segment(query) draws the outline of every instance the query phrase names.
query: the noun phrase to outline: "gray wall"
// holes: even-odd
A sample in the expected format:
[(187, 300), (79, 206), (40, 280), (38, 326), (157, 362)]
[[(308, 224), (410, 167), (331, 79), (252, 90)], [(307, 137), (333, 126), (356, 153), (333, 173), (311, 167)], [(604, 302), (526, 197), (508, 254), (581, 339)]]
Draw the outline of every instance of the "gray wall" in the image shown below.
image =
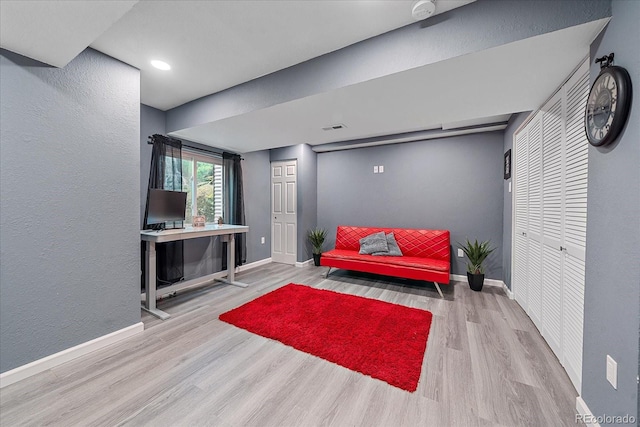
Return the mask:
[[(329, 231), (328, 248), (335, 247), (335, 234), (337, 225), (349, 225), (441, 229), (450, 229), (453, 252), (457, 252), (456, 243), (469, 239), (489, 240), (498, 248), (490, 257), (487, 264), (487, 278), (502, 279), (503, 177), (502, 173), (503, 151), (503, 132), (488, 133), (318, 154), (318, 224)], [(452, 253), (452, 273), (464, 275), (466, 271), (466, 258), (458, 258), (456, 253)], [(384, 165), (384, 174), (373, 174), (373, 165)]]
[[(297, 193), (298, 203), (297, 207), (298, 211), (297, 220), (298, 231), (297, 242), (297, 261), (302, 262), (312, 258), (312, 248), (307, 238), (308, 231), (318, 226), (317, 193), (318, 172), (317, 171), (317, 155), (308, 144), (300, 144), (298, 145), (270, 150), (270, 161), (297, 160)], [(269, 213), (271, 208), (269, 204)]]
[[(251, 229), (247, 234), (247, 263), (249, 263), (270, 257), (270, 223), (269, 154), (267, 150), (243, 155), (244, 160), (242, 164), (244, 183), (246, 220)], [(203, 238), (190, 240), (184, 242), (185, 280), (201, 277), (222, 270), (222, 253), (220, 239)], [(140, 224), (142, 224), (146, 202), (151, 155), (151, 146), (147, 143), (149, 135), (166, 133), (165, 121), (166, 113), (160, 110), (141, 104), (140, 129), (140, 155), (141, 159), (140, 170), (140, 205), (141, 209)], [(217, 152), (222, 150), (189, 141), (183, 140), (183, 143)], [(261, 244), (259, 239), (264, 236), (266, 244)]]
[(143, 225), (145, 211), (150, 167), (152, 152), (152, 145), (148, 144), (148, 137), (154, 134), (164, 134), (166, 127), (166, 116), (165, 112), (143, 104), (140, 107), (140, 229)]
[(299, 212), (298, 231), (298, 248), (302, 248), (298, 253), (298, 261), (304, 261), (312, 258), (312, 247), (307, 237), (308, 232), (317, 227), (317, 155), (308, 144), (301, 144), (300, 168), (298, 173), (301, 185), (298, 194), (298, 201), (300, 208)]
[[(502, 279), (509, 289), (511, 289), (511, 272), (512, 218), (512, 192), (509, 192), (509, 184), (513, 182), (513, 167), (512, 174), (510, 179), (504, 180), (503, 191), (504, 196), (503, 217), (503, 239), (502, 243), (503, 251), (503, 277)], [(508, 127), (504, 130), (504, 143), (503, 152), (506, 153), (506, 151), (513, 148), (513, 135), (520, 125), (527, 119), (531, 112), (522, 112), (524, 113), (515, 114), (510, 118)], [(512, 163), (513, 161), (513, 151), (512, 153)]]
[(139, 187), (140, 153), (138, 147), (140, 119), (139, 88), (139, 70), (88, 48), (61, 70), (3, 50), (0, 53), (0, 124), (1, 134), (0, 157), (0, 249), (1, 256), (0, 283), (0, 371), (6, 371), (140, 322)]
[[(250, 228), (247, 234), (247, 263), (254, 262), (271, 257), (271, 232), (270, 211), (271, 207), (270, 190), (270, 162), (269, 151), (263, 150), (243, 154), (244, 161), (242, 163), (246, 221)], [(261, 245), (261, 237), (265, 237), (265, 243)]]
[(167, 120), (167, 133), (241, 114), (319, 93), (327, 92), (342, 87), (504, 44), (610, 16), (610, 0), (570, 0), (554, 1), (551, 8), (548, 0), (481, 0), (422, 22), (415, 23), (256, 79), (209, 96), (204, 97), (168, 111)]
[[(222, 270), (222, 249), (220, 238), (202, 238), (189, 240), (184, 242), (184, 274), (185, 280), (201, 277)], [(152, 145), (148, 144), (149, 135), (158, 134), (166, 134), (166, 112), (141, 104), (140, 154), (141, 158), (140, 179), (141, 185), (140, 194), (141, 218), (140, 223), (142, 228), (144, 219), (150, 167), (152, 152)], [(182, 142), (198, 148), (203, 148), (216, 152), (220, 150), (189, 141)]]
[[(222, 270), (222, 251), (220, 238), (201, 238), (199, 239), (191, 239), (184, 242), (184, 276), (185, 280), (201, 277)], [(140, 223), (141, 227), (144, 220), (144, 214), (146, 203), (152, 148), (148, 141), (148, 137), (154, 134), (166, 134), (166, 112), (141, 104), (140, 127), (140, 154), (141, 158), (140, 171), (140, 181), (141, 185), (140, 194), (141, 218)]]
[[(640, 304), (640, 74), (640, 33), (637, 28), (640, 17), (640, 1), (613, 1), (612, 6), (613, 17), (604, 33), (591, 45), (591, 59), (615, 52), (615, 64), (626, 68), (631, 75), (633, 87), (633, 102), (630, 116), (625, 130), (615, 145), (605, 148), (589, 147), (589, 168), (584, 331), (584, 347), (582, 397), (594, 415), (637, 415), (638, 342)], [(606, 354), (610, 355), (618, 362), (618, 389), (614, 389), (605, 378)], [(593, 82), (600, 69), (594, 63), (591, 67), (591, 81)]]

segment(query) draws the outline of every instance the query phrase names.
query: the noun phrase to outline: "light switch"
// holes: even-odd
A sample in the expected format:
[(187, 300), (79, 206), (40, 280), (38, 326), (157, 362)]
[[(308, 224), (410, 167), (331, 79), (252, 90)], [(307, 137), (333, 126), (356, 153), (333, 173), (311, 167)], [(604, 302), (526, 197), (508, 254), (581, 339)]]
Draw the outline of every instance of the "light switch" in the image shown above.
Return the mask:
[(373, 169), (374, 174), (380, 173), (379, 172), (379, 168), (378, 166), (374, 166)]
[(607, 379), (616, 390), (617, 388), (617, 363), (610, 355), (606, 355), (606, 377)]
[(513, 182), (509, 181), (508, 186), (508, 192), (511, 193), (512, 191), (512, 183)]
[(385, 166), (381, 165), (379, 167), (379, 173), (384, 173), (384, 167)]
[(460, 248), (458, 248), (458, 257), (464, 257), (464, 254), (462, 249)]
[(265, 237), (261, 237), (261, 244), (265, 244)]

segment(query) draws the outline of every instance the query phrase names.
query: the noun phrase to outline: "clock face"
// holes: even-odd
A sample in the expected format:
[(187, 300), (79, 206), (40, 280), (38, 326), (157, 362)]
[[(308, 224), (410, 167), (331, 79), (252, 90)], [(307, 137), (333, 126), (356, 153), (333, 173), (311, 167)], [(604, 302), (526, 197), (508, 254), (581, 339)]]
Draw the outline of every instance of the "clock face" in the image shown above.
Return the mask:
[(611, 130), (611, 125), (615, 116), (616, 105), (618, 98), (618, 90), (617, 85), (613, 77), (610, 74), (606, 73), (600, 75), (596, 80), (588, 99), (586, 117), (586, 128), (589, 139), (594, 143), (600, 143)]
[(601, 146), (613, 142), (622, 129), (628, 115), (630, 99), (630, 80), (625, 70), (619, 67), (609, 67), (603, 69), (596, 79), (592, 87), (588, 98), (585, 115), (585, 129), (589, 143), (595, 146)]

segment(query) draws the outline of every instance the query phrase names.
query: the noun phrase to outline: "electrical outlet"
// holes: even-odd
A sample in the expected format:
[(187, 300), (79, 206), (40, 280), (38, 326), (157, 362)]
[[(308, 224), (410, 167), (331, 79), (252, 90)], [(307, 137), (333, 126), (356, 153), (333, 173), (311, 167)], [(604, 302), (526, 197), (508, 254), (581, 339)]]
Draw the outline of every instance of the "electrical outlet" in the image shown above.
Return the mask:
[(379, 173), (384, 173), (384, 167), (385, 166), (381, 165), (377, 168), (379, 168)]
[(606, 377), (607, 379), (616, 390), (617, 388), (617, 363), (610, 355), (606, 355)]
[(373, 173), (375, 174), (379, 173), (379, 168), (378, 166), (374, 166), (373, 169)]
[(464, 257), (464, 254), (462, 249), (460, 248), (458, 248), (458, 257), (462, 257), (460, 258)]
[(261, 244), (265, 244), (265, 237), (261, 237)]

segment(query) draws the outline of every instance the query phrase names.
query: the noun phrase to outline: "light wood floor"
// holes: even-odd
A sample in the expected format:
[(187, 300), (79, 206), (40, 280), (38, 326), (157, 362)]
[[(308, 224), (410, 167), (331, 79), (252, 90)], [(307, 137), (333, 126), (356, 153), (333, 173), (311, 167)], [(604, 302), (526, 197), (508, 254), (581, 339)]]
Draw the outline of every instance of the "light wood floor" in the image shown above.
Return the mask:
[[(0, 390), (0, 425), (5, 426), (31, 425), (84, 426), (146, 425), (151, 426), (448, 426), (567, 426), (574, 425), (575, 391), (559, 363), (524, 312), (497, 287), (485, 287), (481, 293), (471, 291), (465, 283), (443, 286), (445, 300), (440, 299), (433, 285), (334, 270), (327, 280), (320, 275), (327, 269), (310, 266), (302, 268), (271, 264), (239, 274), (238, 279), (252, 285), (246, 289), (223, 285), (214, 285), (186, 292), (160, 302), (159, 307), (173, 315), (163, 322), (144, 314), (145, 331), (138, 335)], [(418, 389), (412, 394), (371, 378), (219, 321), (218, 315), (290, 282), (343, 292), (429, 310), (434, 316)]]

